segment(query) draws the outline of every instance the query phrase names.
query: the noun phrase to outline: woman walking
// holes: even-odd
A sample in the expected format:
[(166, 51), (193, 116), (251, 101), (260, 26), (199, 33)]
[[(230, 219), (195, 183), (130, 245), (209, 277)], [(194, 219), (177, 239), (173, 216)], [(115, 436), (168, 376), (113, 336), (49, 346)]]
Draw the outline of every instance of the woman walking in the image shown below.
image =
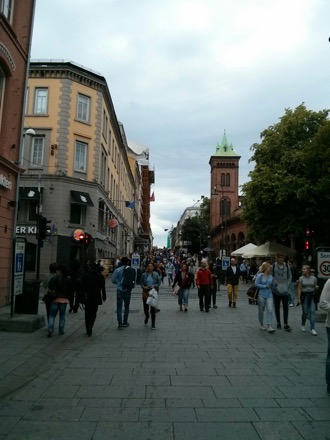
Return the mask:
[(317, 333), (315, 329), (315, 290), (318, 289), (316, 277), (311, 274), (311, 267), (308, 265), (304, 265), (302, 268), (302, 275), (298, 281), (298, 301), (297, 305), (302, 305), (302, 320), (301, 331), (306, 332), (306, 328), (305, 325), (308, 314), (310, 318), (310, 323), (311, 333), (313, 336), (317, 336)]
[(59, 265), (56, 269), (56, 274), (50, 281), (48, 285), (48, 289), (55, 292), (55, 297), (50, 304), (48, 326), (48, 337), (51, 337), (54, 330), (55, 319), (59, 312), (59, 334), (63, 335), (65, 326), (65, 314), (67, 305), (69, 302), (70, 295), (72, 294), (72, 283), (70, 277), (68, 277), (66, 269), (64, 266)]
[(145, 272), (141, 276), (140, 284), (142, 288), (142, 295), (143, 305), (145, 317), (144, 324), (147, 325), (151, 314), (151, 327), (154, 331), (156, 329), (155, 324), (156, 308), (148, 305), (147, 300), (149, 296), (149, 292), (150, 292), (152, 288), (155, 288), (158, 293), (161, 282), (161, 278), (159, 274), (155, 271), (153, 263), (149, 263), (146, 268)]
[(83, 279), (84, 289), (86, 294), (85, 315), (85, 320), (86, 334), (91, 337), (94, 324), (97, 316), (98, 306), (103, 304), (106, 300), (106, 296), (105, 281), (104, 276), (100, 273), (100, 269), (96, 263), (92, 263), (89, 268), (89, 271), (85, 274)]
[(193, 282), (193, 275), (189, 271), (188, 265), (184, 262), (181, 266), (181, 270), (178, 271), (176, 275), (173, 283), (172, 290), (176, 284), (181, 288), (178, 295), (178, 303), (181, 311), (188, 312), (188, 305), (190, 288)]
[[(261, 266), (259, 272), (256, 277), (255, 282), (255, 286), (259, 289), (258, 300), (258, 313), (260, 326), (260, 330), (266, 330), (270, 333), (276, 332), (272, 326), (273, 316), (273, 296), (272, 291), (273, 277), (270, 272), (272, 268), (268, 262), (264, 262)], [(267, 328), (264, 324), (264, 315), (265, 307), (267, 312)]]

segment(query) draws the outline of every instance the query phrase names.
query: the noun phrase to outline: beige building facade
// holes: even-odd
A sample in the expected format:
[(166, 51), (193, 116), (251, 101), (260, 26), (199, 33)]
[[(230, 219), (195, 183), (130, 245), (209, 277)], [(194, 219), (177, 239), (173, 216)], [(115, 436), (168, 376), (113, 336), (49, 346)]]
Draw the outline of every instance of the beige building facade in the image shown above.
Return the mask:
[[(130, 254), (134, 251), (134, 239), (138, 235), (139, 219), (139, 204), (136, 198), (141, 179), (138, 170), (128, 159), (126, 138), (123, 125), (118, 122), (109, 90), (105, 78), (98, 73), (79, 65), (64, 61), (39, 61), (30, 63), (25, 119), (25, 131), (34, 130), (34, 136), (25, 136), (20, 163), (25, 170), (21, 178), (17, 233), (28, 239), (27, 272), (31, 277), (46, 274), (50, 262), (57, 261), (68, 266), (76, 260), (83, 264), (94, 259), (114, 258)], [(36, 237), (38, 214), (49, 219), (49, 236), (41, 244)], [(38, 269), (38, 243), (42, 246), (40, 250), (40, 265)]]

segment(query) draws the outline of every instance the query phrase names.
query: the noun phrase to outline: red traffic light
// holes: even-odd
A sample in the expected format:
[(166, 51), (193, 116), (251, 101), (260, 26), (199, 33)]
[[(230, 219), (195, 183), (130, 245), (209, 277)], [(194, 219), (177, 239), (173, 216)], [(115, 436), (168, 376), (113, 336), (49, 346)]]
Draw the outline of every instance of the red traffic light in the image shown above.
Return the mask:
[(85, 237), (83, 238), (85, 238), (84, 242), (86, 247), (89, 246), (89, 245), (91, 241), (91, 235), (87, 233), (85, 233)]
[(308, 240), (306, 240), (305, 243), (305, 250), (309, 250), (310, 244)]

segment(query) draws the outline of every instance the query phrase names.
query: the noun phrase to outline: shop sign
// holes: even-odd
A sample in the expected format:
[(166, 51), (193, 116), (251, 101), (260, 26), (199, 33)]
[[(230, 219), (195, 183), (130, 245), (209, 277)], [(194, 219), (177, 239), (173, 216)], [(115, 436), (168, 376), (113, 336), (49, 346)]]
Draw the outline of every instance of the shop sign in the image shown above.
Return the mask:
[(16, 234), (36, 234), (37, 232), (37, 226), (16, 226)]

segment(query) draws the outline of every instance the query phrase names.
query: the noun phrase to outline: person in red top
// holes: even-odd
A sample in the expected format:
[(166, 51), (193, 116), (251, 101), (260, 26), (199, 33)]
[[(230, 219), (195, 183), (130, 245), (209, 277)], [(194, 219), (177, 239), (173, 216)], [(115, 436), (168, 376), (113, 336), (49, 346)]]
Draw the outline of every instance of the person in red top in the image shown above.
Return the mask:
[(198, 292), (200, 311), (203, 311), (205, 306), (205, 312), (209, 313), (210, 298), (211, 288), (213, 284), (212, 276), (210, 271), (207, 267), (207, 259), (201, 259), (200, 267), (196, 274), (196, 284)]

